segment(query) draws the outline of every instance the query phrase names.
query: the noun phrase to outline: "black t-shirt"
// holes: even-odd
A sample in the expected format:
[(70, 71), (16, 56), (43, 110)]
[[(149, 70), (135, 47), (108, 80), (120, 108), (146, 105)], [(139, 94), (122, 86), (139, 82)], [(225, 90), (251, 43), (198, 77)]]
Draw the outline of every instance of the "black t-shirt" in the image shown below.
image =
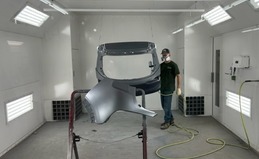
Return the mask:
[(174, 92), (175, 88), (175, 79), (176, 75), (180, 74), (180, 72), (177, 64), (172, 61), (168, 62), (169, 63), (164, 62), (160, 64), (160, 69), (161, 73), (160, 74), (161, 86), (160, 90), (162, 94), (170, 94)]

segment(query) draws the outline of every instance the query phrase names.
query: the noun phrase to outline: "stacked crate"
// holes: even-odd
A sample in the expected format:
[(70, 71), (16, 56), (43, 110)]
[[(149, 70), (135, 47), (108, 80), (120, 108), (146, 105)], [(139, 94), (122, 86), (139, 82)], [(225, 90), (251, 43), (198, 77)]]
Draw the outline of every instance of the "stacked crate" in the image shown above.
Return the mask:
[(186, 97), (186, 115), (204, 115), (204, 96), (189, 96), (191, 97)]
[[(68, 120), (69, 118), (69, 114), (70, 100), (62, 100), (58, 101), (52, 101), (53, 111), (53, 120)], [(78, 119), (80, 115), (82, 112), (82, 107), (81, 96), (79, 96), (75, 98), (75, 119)]]
[(184, 99), (182, 95), (181, 95), (179, 96), (178, 97), (178, 107), (181, 112), (184, 113)]

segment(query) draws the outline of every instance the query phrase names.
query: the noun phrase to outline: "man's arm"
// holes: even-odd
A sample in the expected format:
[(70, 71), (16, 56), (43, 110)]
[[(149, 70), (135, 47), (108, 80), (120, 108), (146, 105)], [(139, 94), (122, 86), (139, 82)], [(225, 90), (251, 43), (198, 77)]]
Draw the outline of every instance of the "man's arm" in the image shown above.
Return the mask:
[(181, 78), (180, 74), (178, 74), (176, 75), (177, 81), (177, 89), (176, 93), (178, 96), (181, 95)]
[(179, 73), (176, 77), (177, 79), (177, 88), (181, 88), (181, 77)]

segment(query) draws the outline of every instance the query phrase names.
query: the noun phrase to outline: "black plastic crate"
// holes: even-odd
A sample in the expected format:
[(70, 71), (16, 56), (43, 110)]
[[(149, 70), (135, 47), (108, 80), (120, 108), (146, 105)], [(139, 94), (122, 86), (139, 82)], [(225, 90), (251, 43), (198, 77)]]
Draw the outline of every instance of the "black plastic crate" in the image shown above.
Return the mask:
[[(68, 120), (69, 118), (69, 114), (70, 100), (64, 100), (60, 101), (52, 101), (53, 113), (53, 120)], [(75, 119), (78, 119), (80, 115), (82, 112), (82, 105), (81, 96), (77, 96), (75, 99)]]

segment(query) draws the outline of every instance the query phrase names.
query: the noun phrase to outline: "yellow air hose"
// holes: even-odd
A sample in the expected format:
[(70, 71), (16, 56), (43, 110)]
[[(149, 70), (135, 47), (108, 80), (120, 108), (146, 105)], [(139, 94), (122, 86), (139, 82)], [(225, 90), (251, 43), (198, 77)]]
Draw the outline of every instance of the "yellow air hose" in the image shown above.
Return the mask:
[[(243, 146), (231, 144), (227, 144), (224, 140), (217, 138), (209, 138), (205, 141), (208, 143), (214, 145), (219, 145), (221, 146), (217, 148), (208, 152), (192, 156), (186, 157), (175, 158), (171, 157), (167, 157), (160, 154), (159, 152), (163, 149), (170, 147), (187, 143), (193, 140), (195, 136), (199, 134), (199, 131), (195, 130), (196, 129), (186, 128), (182, 127), (176, 124), (175, 125), (178, 129), (183, 130), (192, 136), (189, 139), (182, 141), (169, 144), (163, 146), (158, 148), (155, 153), (159, 158), (166, 159), (192, 159), (201, 157), (209, 155), (218, 151), (222, 149), (226, 146), (232, 146), (241, 148), (246, 149), (250, 149), (250, 143), (246, 128), (246, 126), (243, 117), (241, 102), (241, 91), (243, 84), (247, 81), (244, 81), (241, 85), (239, 89), (239, 97), (240, 115), (242, 123), (242, 126), (244, 130), (247, 141), (247, 146)], [(167, 95), (161, 94), (162, 95), (166, 96)]]

